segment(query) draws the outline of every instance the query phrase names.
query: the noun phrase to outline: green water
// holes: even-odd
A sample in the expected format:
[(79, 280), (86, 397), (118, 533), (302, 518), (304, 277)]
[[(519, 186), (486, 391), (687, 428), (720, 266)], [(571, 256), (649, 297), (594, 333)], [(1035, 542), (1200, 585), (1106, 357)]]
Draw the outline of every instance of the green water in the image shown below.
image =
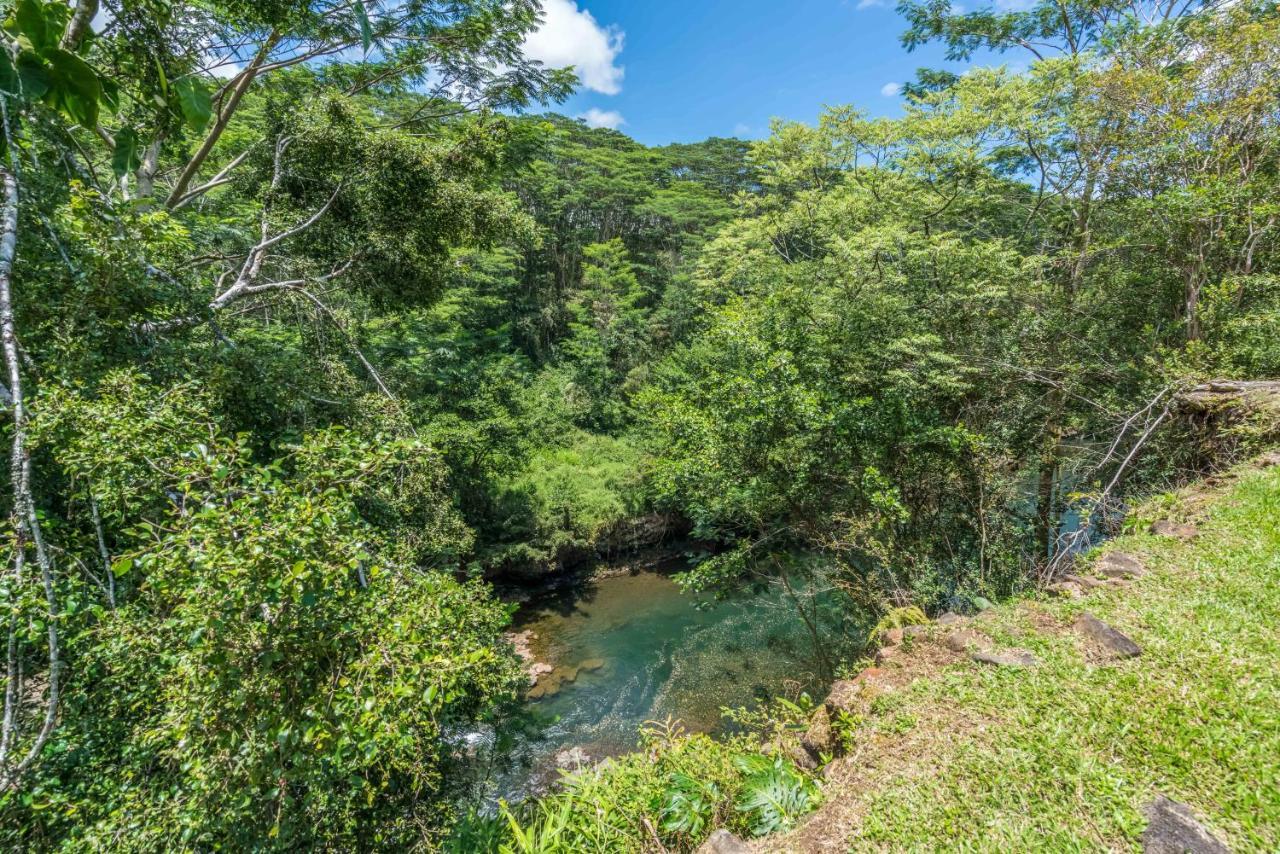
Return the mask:
[(576, 747), (594, 762), (635, 748), (640, 728), (648, 721), (678, 720), (688, 731), (714, 732), (723, 728), (722, 707), (750, 706), (769, 696), (822, 691), (825, 678), (810, 635), (792, 603), (780, 590), (768, 591), (709, 606), (685, 593), (666, 575), (646, 572), (598, 580), (552, 601), (533, 604), (522, 611), (516, 628), (536, 633), (532, 646), (538, 660), (557, 668), (534, 687), (528, 709), (533, 725), (510, 754), (516, 765), (499, 785), (503, 795), (512, 798), (538, 790), (556, 777), (556, 756)]

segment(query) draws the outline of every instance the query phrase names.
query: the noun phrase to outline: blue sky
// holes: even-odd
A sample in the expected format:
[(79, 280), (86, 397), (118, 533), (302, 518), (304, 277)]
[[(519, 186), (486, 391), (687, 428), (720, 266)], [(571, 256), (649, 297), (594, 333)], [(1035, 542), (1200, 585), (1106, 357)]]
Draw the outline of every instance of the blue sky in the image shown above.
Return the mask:
[(905, 24), (886, 0), (553, 0), (543, 0), (548, 21), (529, 44), (529, 54), (552, 65), (575, 64), (585, 85), (560, 111), (587, 118), (589, 123), (614, 126), (646, 144), (695, 141), (712, 136), (765, 136), (772, 116), (812, 122), (826, 105), (852, 104), (873, 115), (894, 115), (901, 109), (894, 86), (912, 78), (918, 66), (949, 67), (936, 45), (908, 54), (898, 41)]

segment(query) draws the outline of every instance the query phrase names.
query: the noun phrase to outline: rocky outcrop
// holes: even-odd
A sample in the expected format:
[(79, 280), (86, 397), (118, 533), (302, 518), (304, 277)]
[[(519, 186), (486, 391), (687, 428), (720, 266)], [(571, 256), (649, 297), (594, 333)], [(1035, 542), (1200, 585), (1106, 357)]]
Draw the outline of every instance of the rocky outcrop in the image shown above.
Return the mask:
[(1002, 668), (1020, 668), (1038, 666), (1039, 660), (1029, 651), (1017, 649), (1012, 649), (1000, 652), (978, 651), (971, 653), (970, 658), (976, 662)]
[(1136, 578), (1146, 574), (1147, 570), (1142, 561), (1133, 555), (1119, 552), (1110, 552), (1097, 561), (1095, 565), (1096, 571), (1107, 578), (1120, 579), (1127, 579)]
[(751, 848), (742, 840), (727, 830), (721, 829), (716, 831), (697, 849), (696, 854), (750, 854)]
[(1160, 796), (1146, 808), (1148, 825), (1142, 836), (1143, 854), (1230, 854), (1230, 849), (1201, 824), (1189, 807)]
[(1158, 536), (1173, 538), (1185, 541), (1195, 539), (1198, 535), (1198, 529), (1194, 525), (1166, 520), (1154, 522), (1149, 531)]
[(1141, 655), (1141, 648), (1130, 638), (1118, 630), (1087, 612), (1080, 615), (1073, 625), (1075, 630), (1094, 644), (1102, 653), (1104, 657), (1112, 659), (1128, 659)]

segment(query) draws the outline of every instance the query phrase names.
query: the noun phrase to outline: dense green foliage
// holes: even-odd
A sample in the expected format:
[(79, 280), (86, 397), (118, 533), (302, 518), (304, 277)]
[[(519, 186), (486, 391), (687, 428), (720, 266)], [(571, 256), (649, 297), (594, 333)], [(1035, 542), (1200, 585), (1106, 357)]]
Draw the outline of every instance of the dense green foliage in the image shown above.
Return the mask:
[[(835, 108), (815, 126), (781, 123), (758, 145), (723, 139), (654, 149), (562, 117), (524, 114), (568, 95), (573, 75), (527, 61), (520, 47), (541, 13), (535, 0), (241, 2), (8, 0), (0, 4), (0, 328), (4, 430), (12, 452), (4, 475), (6, 649), (0, 739), (0, 840), (15, 849), (431, 848), (449, 836), (479, 773), (462, 736), (505, 715), (525, 681), (504, 631), (509, 615), (481, 579), (533, 574), (688, 531), (713, 555), (685, 578), (692, 586), (783, 585), (820, 648), (816, 610), (796, 589), (833, 589), (862, 626), (1031, 585), (1079, 518), (1106, 520), (1126, 491), (1172, 474), (1139, 455), (1171, 417), (1179, 389), (1211, 375), (1280, 375), (1280, 287), (1276, 265), (1280, 188), (1280, 41), (1275, 6), (1251, 2), (1182, 8), (1045, 2), (1028, 10), (959, 12), (944, 2), (904, 2), (908, 48), (938, 38), (958, 57), (982, 48), (1032, 50), (1030, 70), (976, 69), (960, 77), (922, 70), (897, 121)], [(716, 825), (755, 835), (786, 827), (818, 799), (812, 781), (761, 745), (693, 738), (663, 738), (653, 768), (636, 758), (574, 780), (562, 800), (463, 828), (529, 851), (629, 845), (647, 834), (690, 849)], [(618, 820), (582, 819), (608, 789)]]

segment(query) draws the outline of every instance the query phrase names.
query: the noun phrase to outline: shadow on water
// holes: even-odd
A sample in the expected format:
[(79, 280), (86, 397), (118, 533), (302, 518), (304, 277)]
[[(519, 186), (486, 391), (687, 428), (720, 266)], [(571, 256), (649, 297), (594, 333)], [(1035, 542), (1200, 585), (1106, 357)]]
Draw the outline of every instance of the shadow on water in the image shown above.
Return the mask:
[(507, 729), (499, 749), (503, 766), (495, 775), (490, 795), (512, 801), (537, 793), (558, 777), (557, 767), (598, 760), (631, 751), (638, 745), (640, 729), (649, 721), (678, 720), (689, 732), (723, 732), (722, 708), (749, 707), (779, 694), (821, 693), (828, 685), (811, 639), (790, 601), (778, 591), (763, 589), (722, 602), (707, 602), (686, 593), (664, 572), (642, 571), (596, 578), (579, 578), (539, 593), (519, 608), (514, 628), (530, 633), (529, 645), (536, 659), (552, 668), (532, 688), (522, 716)]

